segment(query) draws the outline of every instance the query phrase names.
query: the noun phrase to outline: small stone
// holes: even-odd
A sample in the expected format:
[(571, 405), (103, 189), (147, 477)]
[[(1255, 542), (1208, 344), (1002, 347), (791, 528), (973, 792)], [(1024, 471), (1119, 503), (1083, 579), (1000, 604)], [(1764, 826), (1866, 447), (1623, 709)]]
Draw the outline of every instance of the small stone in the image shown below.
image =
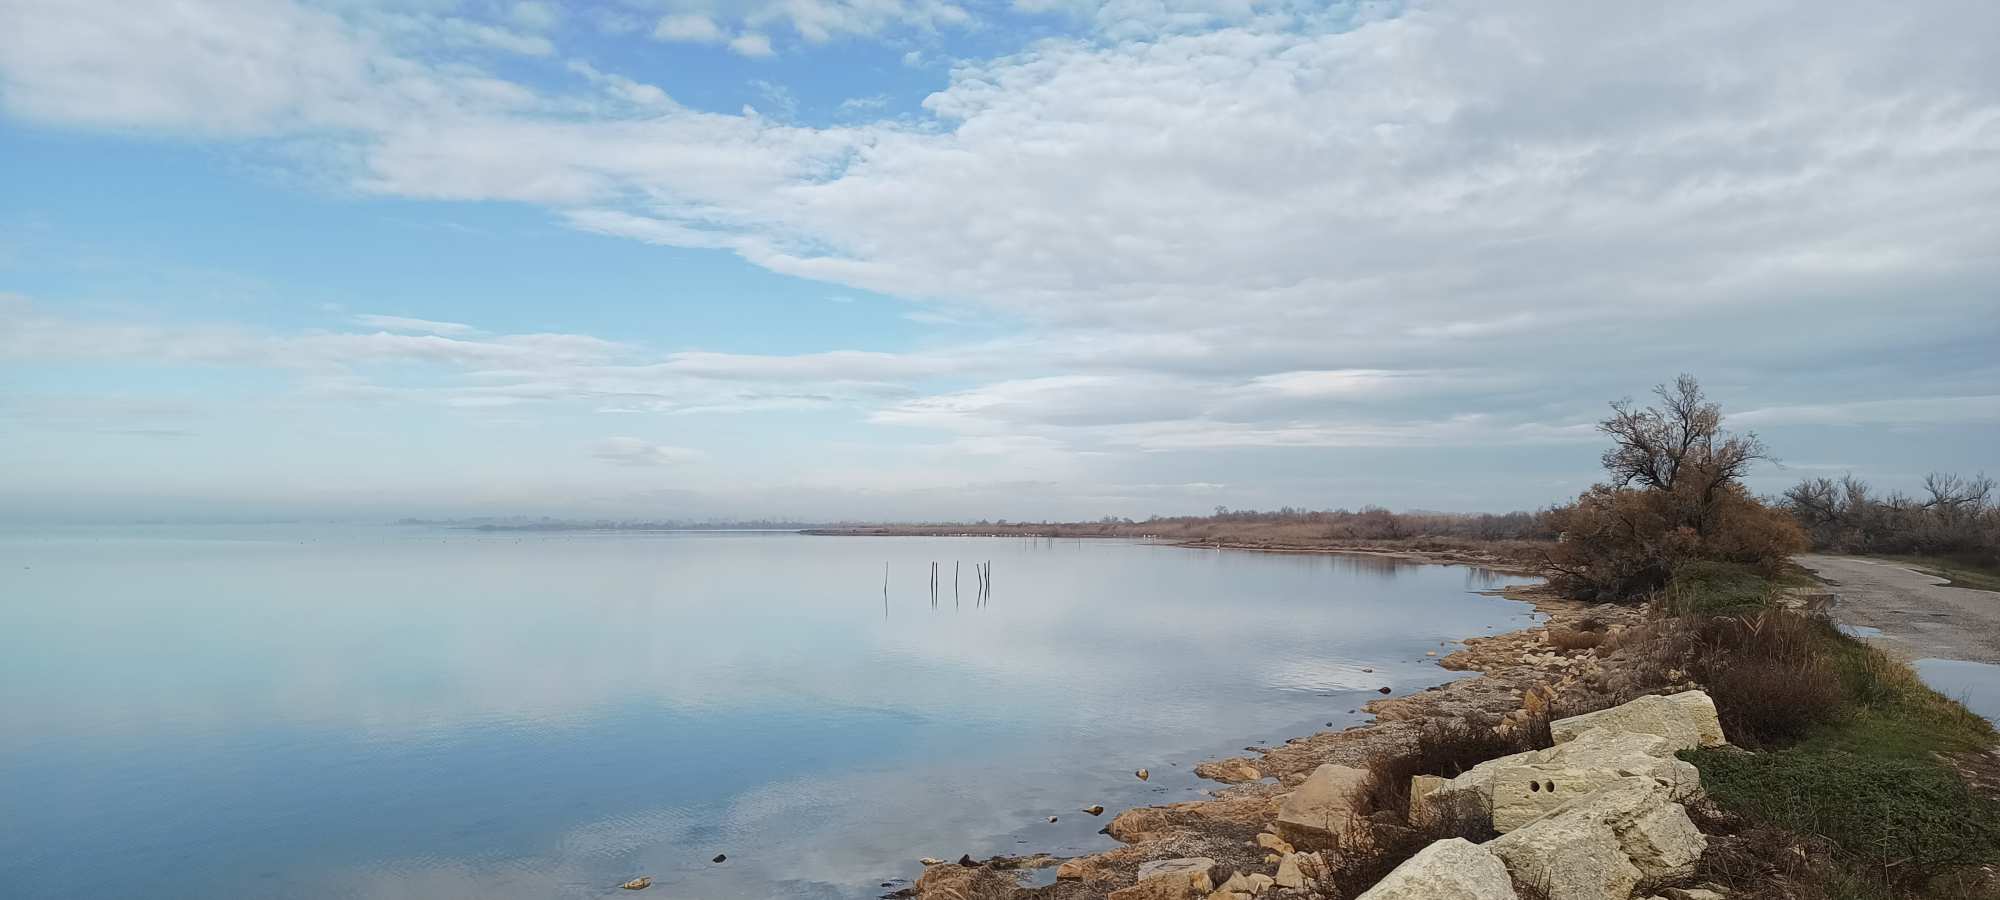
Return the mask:
[(1082, 809), (1083, 812), (1093, 816), (1099, 816), (1105, 811), (1102, 805), (1093, 804)]
[(1256, 895), (1261, 894), (1275, 885), (1275, 880), (1272, 876), (1261, 873), (1250, 873), (1247, 878), (1251, 883), (1251, 894)]
[(650, 876), (644, 876), (632, 879), (620, 885), (621, 889), (633, 891), (643, 890), (651, 886), (652, 880)]
[(1143, 781), (1148, 780), (1150, 776), (1149, 769), (1141, 768), (1134, 773), (1137, 778)]
[(720, 863), (725, 862), (727, 858), (726, 854), (716, 854), (711, 861), (713, 863)]
[(1055, 823), (1059, 820), (1057, 816), (1053, 815), (1049, 816), (1047, 821), (1050, 823)]
[(1266, 864), (1277, 864), (1282, 861), (1282, 857), (1277, 854), (1267, 854), (1264, 860)]
[(1256, 839), (1257, 845), (1264, 848), (1280, 854), (1288, 854), (1296, 851), (1294, 846), (1276, 834), (1265, 832), (1258, 834)]
[(919, 860), (919, 863), (927, 867), (943, 864), (944, 860), (931, 857), (924, 857)]

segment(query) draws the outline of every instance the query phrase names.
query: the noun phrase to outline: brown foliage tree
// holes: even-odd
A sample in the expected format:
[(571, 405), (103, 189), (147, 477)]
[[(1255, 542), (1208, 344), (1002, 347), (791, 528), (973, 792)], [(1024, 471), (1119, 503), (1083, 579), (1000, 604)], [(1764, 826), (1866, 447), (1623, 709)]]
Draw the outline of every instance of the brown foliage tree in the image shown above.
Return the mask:
[(1739, 480), (1756, 460), (1769, 458), (1765, 447), (1753, 434), (1733, 435), (1723, 429), (1720, 407), (1706, 399), (1695, 378), (1683, 374), (1673, 386), (1658, 386), (1659, 406), (1640, 409), (1627, 400), (1612, 404), (1613, 414), (1598, 427), (1614, 440), (1602, 460), (1612, 479), (1583, 493), (1575, 503), (1550, 510), (1548, 520), (1562, 536), (1547, 558), (1556, 587), (1575, 597), (1596, 600), (1633, 600), (1666, 584), (1677, 566), (1692, 560), (1726, 560), (1773, 571), (1788, 556), (1805, 548), (1804, 534), (1791, 517), (1765, 507), (1745, 490)]

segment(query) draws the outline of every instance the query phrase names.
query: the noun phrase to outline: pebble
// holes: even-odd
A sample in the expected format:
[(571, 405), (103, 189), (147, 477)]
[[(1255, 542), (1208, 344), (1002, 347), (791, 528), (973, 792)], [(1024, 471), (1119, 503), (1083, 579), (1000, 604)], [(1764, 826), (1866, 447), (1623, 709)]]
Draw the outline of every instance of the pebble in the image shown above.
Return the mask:
[(650, 876), (644, 876), (632, 879), (620, 885), (621, 889), (634, 891), (647, 889), (652, 884), (652, 880)]

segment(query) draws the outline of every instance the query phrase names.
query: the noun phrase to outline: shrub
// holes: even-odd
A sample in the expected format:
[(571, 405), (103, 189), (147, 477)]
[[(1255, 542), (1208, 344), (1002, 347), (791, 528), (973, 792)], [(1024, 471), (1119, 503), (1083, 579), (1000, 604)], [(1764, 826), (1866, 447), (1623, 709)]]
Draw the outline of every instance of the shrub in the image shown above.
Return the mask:
[(1399, 819), (1408, 819), (1410, 779), (1416, 775), (1456, 776), (1485, 761), (1534, 748), (1521, 736), (1502, 735), (1485, 723), (1460, 719), (1432, 719), (1422, 725), (1412, 750), (1399, 754), (1377, 754), (1365, 764), (1370, 776), (1356, 798), (1363, 815), (1386, 812)]
[(1704, 680), (1715, 703), (1725, 732), (1734, 742), (1751, 747), (1783, 746), (1805, 739), (1820, 727), (1839, 718), (1844, 700), (1835, 672), (1827, 665), (1789, 665), (1761, 659), (1739, 657), (1726, 662)]

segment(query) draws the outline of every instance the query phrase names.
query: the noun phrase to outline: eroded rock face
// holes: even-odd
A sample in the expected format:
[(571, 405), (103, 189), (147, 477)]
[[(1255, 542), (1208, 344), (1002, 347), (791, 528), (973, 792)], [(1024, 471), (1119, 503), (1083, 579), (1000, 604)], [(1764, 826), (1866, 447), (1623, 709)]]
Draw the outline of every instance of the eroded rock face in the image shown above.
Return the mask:
[(1626, 900), (1640, 879), (1665, 879), (1689, 875), (1707, 843), (1668, 788), (1652, 778), (1634, 775), (1563, 805), (1538, 820), (1497, 838), (1488, 845), (1521, 883), (1546, 887), (1551, 900)]
[(1276, 822), (1278, 833), (1290, 843), (1317, 846), (1329, 845), (1337, 833), (1345, 828), (1353, 814), (1352, 798), (1368, 777), (1365, 770), (1343, 765), (1325, 764), (1317, 767), (1299, 787), (1282, 798)]
[(1568, 742), (1593, 729), (1601, 728), (1616, 733), (1640, 733), (1658, 735), (1669, 739), (1675, 751), (1726, 744), (1713, 702), (1705, 693), (1695, 690), (1666, 696), (1648, 695), (1616, 707), (1552, 722), (1550, 728), (1553, 739), (1558, 745)]
[(1482, 763), (1467, 772), (1441, 784), (1413, 782), (1413, 797), (1422, 788), (1426, 806), (1473, 797), (1492, 812), (1495, 830), (1505, 833), (1530, 823), (1558, 807), (1629, 777), (1650, 778), (1684, 796), (1699, 789), (1699, 773), (1691, 764), (1674, 757), (1675, 739), (1648, 733), (1623, 733), (1602, 729), (1595, 729), (1575, 735), (1570, 741), (1548, 749), (1515, 754)]
[(1502, 860), (1487, 848), (1458, 837), (1433, 843), (1399, 866), (1381, 881), (1362, 894), (1357, 900), (1518, 900), (1510, 875)]
[(1214, 890), (1213, 871), (1217, 865), (1214, 859), (1206, 857), (1192, 857), (1175, 859), (1148, 861), (1138, 867), (1137, 880), (1143, 882), (1159, 878), (1177, 878), (1187, 882), (1198, 891), (1204, 893)]
[(1624, 853), (1612, 827), (1592, 816), (1550, 816), (1491, 841), (1487, 847), (1523, 885), (1531, 885), (1545, 892), (1549, 900), (1627, 900), (1643, 875)]

